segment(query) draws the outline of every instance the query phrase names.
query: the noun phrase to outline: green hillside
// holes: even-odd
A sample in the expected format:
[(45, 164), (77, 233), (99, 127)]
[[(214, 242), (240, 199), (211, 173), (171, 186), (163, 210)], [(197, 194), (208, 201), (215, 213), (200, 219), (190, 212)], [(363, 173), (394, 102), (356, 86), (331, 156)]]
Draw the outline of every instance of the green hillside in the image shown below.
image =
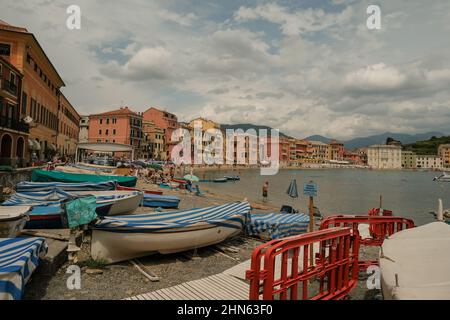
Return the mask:
[(450, 136), (443, 136), (438, 138), (434, 136), (428, 140), (422, 141), (418, 141), (414, 143), (410, 144), (404, 145), (404, 149), (412, 151), (416, 153), (416, 154), (431, 155), (436, 155), (437, 153), (438, 146), (441, 144), (450, 144)]

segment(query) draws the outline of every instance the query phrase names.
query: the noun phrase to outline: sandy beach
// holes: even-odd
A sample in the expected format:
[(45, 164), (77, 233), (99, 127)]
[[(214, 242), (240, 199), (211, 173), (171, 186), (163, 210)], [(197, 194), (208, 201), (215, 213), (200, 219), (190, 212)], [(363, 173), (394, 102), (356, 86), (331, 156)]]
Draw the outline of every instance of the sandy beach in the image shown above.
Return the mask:
[[(98, 266), (89, 257), (89, 234), (78, 256), (79, 260), (77, 264), (81, 267), (81, 290), (68, 290), (66, 283), (70, 275), (66, 273), (69, 263), (62, 266), (55, 275), (47, 275), (37, 271), (28, 284), (25, 291), (25, 299), (61, 300), (71, 300), (86, 299), (91, 300), (124, 299), (128, 297), (168, 287), (220, 273), (236, 265), (249, 259), (255, 247), (262, 243), (261, 240), (243, 235), (227, 240), (225, 244), (238, 248), (237, 252), (222, 251), (215, 246), (207, 247), (182, 253), (166, 255), (157, 254), (138, 259), (141, 263), (159, 277), (159, 282), (152, 282), (141, 274), (129, 261), (105, 266)], [(181, 198), (180, 209), (213, 205), (242, 200), (232, 196), (209, 192), (205, 186), (205, 197), (198, 197), (183, 190), (164, 190), (164, 194), (177, 196)], [(374, 299), (379, 292), (367, 289), (365, 277), (362, 273), (361, 280), (356, 288), (350, 294), (350, 299)], [(378, 248), (370, 248), (361, 252), (363, 259), (376, 259), (378, 252)], [(259, 208), (256, 212), (268, 212), (278, 209), (261, 202), (253, 202), (252, 206)], [(157, 190), (157, 187), (140, 182), (138, 187)], [(151, 208), (139, 208), (140, 212), (151, 212)]]

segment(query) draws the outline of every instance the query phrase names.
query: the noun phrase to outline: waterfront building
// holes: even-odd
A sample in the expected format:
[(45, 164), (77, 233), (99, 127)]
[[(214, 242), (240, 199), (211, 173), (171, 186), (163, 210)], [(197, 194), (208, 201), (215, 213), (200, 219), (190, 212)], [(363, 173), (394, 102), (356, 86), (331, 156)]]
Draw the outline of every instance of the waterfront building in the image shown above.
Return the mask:
[(89, 142), (98, 143), (113, 143), (124, 144), (133, 146), (135, 156), (140, 157), (142, 137), (142, 125), (143, 119), (142, 115), (131, 110), (127, 107), (122, 107), (118, 109), (102, 113), (89, 115), (89, 121), (88, 138)]
[(331, 159), (329, 160), (342, 161), (344, 160), (344, 155), (345, 151), (344, 144), (335, 140), (332, 140), (329, 144), (331, 148)]
[(20, 71), (7, 61), (0, 56), (0, 165), (20, 166), (24, 166), (26, 162), (25, 155), (27, 154), (28, 144), (29, 126), (22, 120), (23, 114), (21, 108), (20, 95), (23, 75)]
[(308, 147), (311, 153), (312, 159), (314, 163), (325, 163), (326, 161), (331, 159), (331, 146), (327, 144), (320, 141), (309, 141), (309, 143)]
[(401, 169), (402, 165), (401, 146), (395, 145), (373, 145), (368, 148), (367, 154), (368, 156), (368, 164), (371, 168), (380, 169)]
[(344, 161), (346, 161), (351, 164), (356, 165), (365, 165), (364, 158), (364, 154), (358, 151), (352, 151), (354, 152), (349, 151), (345, 151), (344, 154)]
[(59, 126), (57, 136), (57, 148), (58, 154), (62, 156), (71, 158), (75, 156), (77, 146), (79, 137), (80, 123), (81, 117), (75, 109), (70, 103), (65, 96), (61, 92), (60, 99), (60, 103), (58, 111), (58, 124)]
[(79, 129), (79, 142), (82, 143), (87, 143), (89, 140), (89, 116), (81, 116), (80, 120)]
[[(60, 151), (68, 151), (73, 152), (74, 148), (72, 138), (79, 131), (73, 127), (73, 120), (79, 117), (75, 110), (61, 93), (61, 88), (66, 85), (34, 35), (24, 28), (10, 25), (0, 20), (0, 56), (16, 68), (23, 76), (21, 86), (16, 88), (20, 107), (13, 122), (21, 121), (26, 118), (29, 124), (29, 137), (25, 143), (29, 151), (26, 156), (28, 164), (37, 159), (42, 160), (49, 159)], [(72, 114), (59, 119), (62, 112), (67, 109)], [(15, 85), (19, 79), (15, 78), (7, 81), (13, 80)], [(61, 132), (65, 128), (69, 129), (60, 136)], [(63, 104), (66, 109), (60, 110)]]
[(171, 140), (172, 134), (179, 126), (177, 116), (164, 110), (161, 110), (154, 107), (150, 107), (150, 108), (146, 110), (143, 114), (143, 119), (145, 120), (152, 121), (155, 125), (157, 127), (163, 130), (164, 136), (166, 155), (166, 159), (171, 160), (171, 153), (173, 148), (178, 142)]
[(415, 169), (416, 167), (416, 155), (415, 153), (411, 151), (407, 151), (403, 150), (402, 153), (402, 168), (407, 169)]
[(442, 159), (442, 163), (443, 167), (448, 168), (450, 167), (450, 144), (440, 144), (438, 148), (438, 154)]
[(308, 147), (309, 141), (293, 138), (291, 138), (290, 141), (290, 166), (301, 166), (303, 162), (308, 162), (311, 156), (308, 152)]
[(440, 156), (434, 155), (417, 155), (416, 158), (416, 166), (417, 168), (428, 169), (442, 169), (442, 159)]
[(161, 161), (167, 160), (167, 156), (165, 148), (165, 137), (164, 133), (162, 129), (157, 127), (152, 121), (148, 120), (143, 120), (142, 129), (143, 133), (142, 148), (142, 156), (147, 159), (151, 159)]

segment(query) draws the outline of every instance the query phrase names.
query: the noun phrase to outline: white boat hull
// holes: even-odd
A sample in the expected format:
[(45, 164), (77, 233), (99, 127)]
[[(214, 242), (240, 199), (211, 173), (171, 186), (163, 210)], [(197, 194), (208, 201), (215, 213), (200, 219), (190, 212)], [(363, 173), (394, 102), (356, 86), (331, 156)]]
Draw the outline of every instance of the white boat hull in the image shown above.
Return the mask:
[(143, 193), (134, 191), (85, 191), (81, 192), (77, 192), (77, 194), (84, 195), (104, 196), (113, 195), (125, 195), (125, 197), (112, 200), (98, 200), (96, 204), (105, 204), (109, 203), (114, 202), (109, 212), (108, 216), (121, 215), (132, 214), (139, 206), (143, 200)]
[(211, 226), (207, 228), (194, 230), (181, 230), (177, 232), (130, 233), (108, 232), (94, 229), (92, 233), (91, 252), (91, 256), (95, 259), (101, 259), (111, 263), (122, 261), (145, 256), (156, 253), (168, 254), (190, 250), (219, 243), (230, 237), (241, 233), (240, 229), (217, 226)]
[(29, 218), (27, 214), (31, 208), (30, 206), (6, 206), (4, 207), (0, 206), (0, 238), (14, 238), (20, 234)]

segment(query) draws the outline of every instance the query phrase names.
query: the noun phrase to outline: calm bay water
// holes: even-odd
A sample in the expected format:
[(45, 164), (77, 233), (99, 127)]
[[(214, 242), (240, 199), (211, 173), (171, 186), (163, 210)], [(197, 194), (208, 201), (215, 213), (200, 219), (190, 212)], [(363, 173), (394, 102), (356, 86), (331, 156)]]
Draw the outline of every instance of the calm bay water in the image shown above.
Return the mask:
[[(383, 195), (383, 207), (394, 211), (395, 215), (413, 218), (417, 226), (434, 220), (433, 216), (428, 212), (437, 210), (437, 199), (442, 198), (445, 208), (450, 207), (450, 183), (432, 182), (433, 177), (439, 174), (438, 172), (404, 171), (382, 171), (358, 169), (323, 169), (319, 170), (280, 170), (276, 176), (261, 176), (259, 170), (251, 170), (211, 172), (197, 173), (201, 179), (210, 179), (239, 174), (241, 181), (222, 183), (202, 183), (201, 187), (217, 193), (221, 192), (232, 195), (246, 197), (251, 201), (262, 201), (262, 186), (265, 181), (269, 181), (269, 203), (279, 207), (283, 204), (289, 204), (303, 212), (307, 211), (307, 199), (303, 194), (303, 183), (312, 180), (318, 184), (319, 191), (315, 203), (325, 216), (336, 213), (347, 214), (367, 214), (367, 209), (379, 206), (379, 196)], [(290, 182), (292, 178), (296, 178), (300, 197), (292, 200), (286, 193)]]

